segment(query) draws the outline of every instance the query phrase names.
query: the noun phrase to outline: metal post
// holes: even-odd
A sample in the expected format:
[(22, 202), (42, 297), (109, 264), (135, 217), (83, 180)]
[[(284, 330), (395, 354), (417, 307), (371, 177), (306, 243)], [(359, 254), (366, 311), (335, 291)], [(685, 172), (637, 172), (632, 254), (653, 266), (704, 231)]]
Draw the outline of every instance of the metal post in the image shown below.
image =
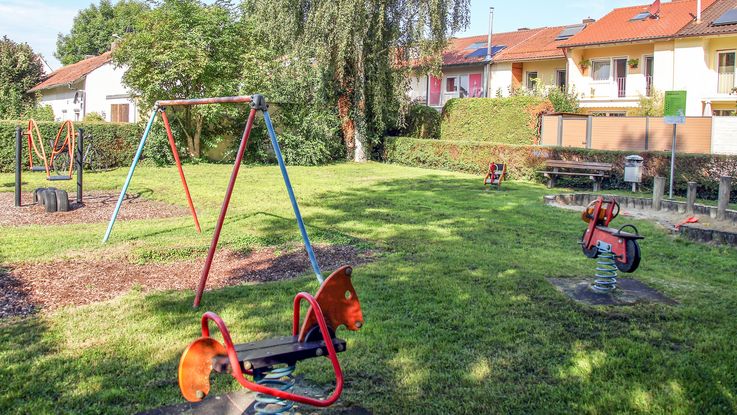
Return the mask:
[(650, 117), (645, 116), (645, 121), (646, 119), (645, 128), (645, 151), (649, 151), (649, 139), (650, 121)]
[(161, 114), (170, 146), (178, 171), (180, 178), (191, 213), (193, 217), (195, 226), (198, 233), (201, 233), (201, 227), (197, 215), (183, 170), (177, 147), (174, 140), (168, 117), (164, 108), (161, 109)]
[(264, 119), (270, 138), (285, 184), (298, 224), (313, 270), (320, 284), (324, 281), (322, 274), (312, 248), (292, 187), (275, 133), (268, 111), (263, 111)]
[(21, 171), (22, 145), (22, 129), (19, 127), (16, 128), (15, 147), (15, 186), (14, 203), (15, 207), (21, 207), (21, 185), (22, 175)]
[(563, 136), (563, 124), (564, 120), (562, 115), (558, 116), (558, 129), (557, 142), (557, 146), (562, 146)]
[(75, 159), (77, 170), (77, 187), (76, 202), (81, 205), (83, 201), (83, 159), (84, 137), (84, 131), (81, 127), (78, 130), (78, 139), (77, 144), (76, 155)]
[(592, 136), (593, 122), (593, 118), (590, 114), (587, 118), (586, 142), (586, 148), (591, 150), (592, 146)]
[(670, 176), (669, 198), (673, 200), (674, 192), (674, 185), (675, 163), (676, 156), (677, 134), (677, 124), (674, 124), (673, 127), (672, 153), (671, 159)]
[(223, 202), (211, 243), (202, 273), (199, 281), (193, 306), (199, 307), (218, 243), (220, 235), (222, 229), (236, 181), (254, 121), (257, 110), (253, 107), (250, 112), (238, 151)]
[(123, 201), (139, 160), (141, 156), (147, 139), (149, 135), (157, 113), (158, 111), (158, 106), (154, 106), (153, 110), (140, 142), (136, 153), (133, 160), (119, 197), (112, 215), (102, 242), (104, 243), (108, 241)]

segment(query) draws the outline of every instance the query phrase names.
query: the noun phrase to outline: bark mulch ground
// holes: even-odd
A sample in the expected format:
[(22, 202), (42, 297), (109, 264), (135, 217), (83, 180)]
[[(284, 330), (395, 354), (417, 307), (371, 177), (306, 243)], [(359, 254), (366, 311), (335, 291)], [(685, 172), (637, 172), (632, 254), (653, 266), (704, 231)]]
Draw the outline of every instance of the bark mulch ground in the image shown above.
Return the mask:
[[(87, 304), (110, 299), (126, 293), (133, 288), (140, 289), (145, 292), (160, 290), (195, 290), (204, 262), (204, 255), (197, 259), (167, 263), (136, 264), (120, 258), (85, 260), (76, 259), (36, 264), (9, 265), (0, 270), (0, 319), (31, 314), (39, 309), (52, 310), (65, 306)], [(303, 274), (311, 268), (305, 249), (301, 248), (289, 249), (267, 248), (247, 254), (224, 250), (217, 253), (208, 281), (208, 289), (244, 284), (290, 279)], [(351, 246), (335, 246), (319, 245), (314, 247), (318, 259), (324, 270), (332, 270), (344, 265), (359, 265), (371, 261), (373, 253), (369, 251), (361, 251)]]
[[(46, 213), (43, 206), (32, 204), (32, 193), (23, 193), (22, 198), (22, 207), (14, 208), (14, 193), (0, 192), (0, 206), (7, 207), (0, 209), (0, 226), (53, 225), (107, 222), (111, 216), (118, 198), (119, 194), (108, 192), (84, 192), (83, 204), (76, 203), (76, 193), (70, 193), (70, 212)], [(118, 220), (136, 220), (177, 217), (190, 214), (186, 208), (172, 205), (162, 202), (142, 199), (141, 195), (133, 195), (127, 194), (119, 213)]]

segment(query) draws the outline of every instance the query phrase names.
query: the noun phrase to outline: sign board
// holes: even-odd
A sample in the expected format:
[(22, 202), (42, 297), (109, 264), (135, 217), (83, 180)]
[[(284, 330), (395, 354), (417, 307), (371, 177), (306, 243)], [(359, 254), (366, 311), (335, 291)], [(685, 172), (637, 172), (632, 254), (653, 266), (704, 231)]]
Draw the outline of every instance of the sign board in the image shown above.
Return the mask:
[(686, 91), (665, 91), (664, 115), (665, 123), (670, 125), (681, 124), (685, 124), (686, 103), (687, 93)]

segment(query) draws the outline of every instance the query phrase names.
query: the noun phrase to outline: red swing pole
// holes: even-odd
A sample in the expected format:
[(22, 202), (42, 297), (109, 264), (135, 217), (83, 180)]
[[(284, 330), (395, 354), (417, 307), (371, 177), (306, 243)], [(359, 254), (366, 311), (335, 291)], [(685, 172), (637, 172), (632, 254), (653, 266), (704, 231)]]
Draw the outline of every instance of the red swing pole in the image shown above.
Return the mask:
[(177, 166), (179, 174), (190, 210), (193, 217), (196, 229), (198, 233), (201, 233), (201, 228), (193, 202), (190, 193), (182, 167), (180, 159), (168, 118), (164, 107), (160, 111), (166, 131), (171, 150)]
[(214, 231), (213, 237), (197, 289), (196, 295), (193, 307), (199, 307), (200, 303), (213, 260), (229, 205), (232, 194), (248, 141), (255, 118), (257, 110), (256, 108), (251, 108), (242, 138), (229, 182), (217, 224)]

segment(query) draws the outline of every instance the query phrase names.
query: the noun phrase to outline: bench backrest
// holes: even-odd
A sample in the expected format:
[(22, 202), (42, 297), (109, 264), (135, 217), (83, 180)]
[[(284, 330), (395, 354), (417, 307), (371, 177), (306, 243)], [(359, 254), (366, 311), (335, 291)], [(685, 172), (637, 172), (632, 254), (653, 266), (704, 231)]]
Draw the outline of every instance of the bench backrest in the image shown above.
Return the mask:
[(611, 171), (613, 169), (613, 165), (609, 163), (590, 162), (584, 161), (556, 160), (546, 160), (546, 168), (563, 168), (579, 170)]

